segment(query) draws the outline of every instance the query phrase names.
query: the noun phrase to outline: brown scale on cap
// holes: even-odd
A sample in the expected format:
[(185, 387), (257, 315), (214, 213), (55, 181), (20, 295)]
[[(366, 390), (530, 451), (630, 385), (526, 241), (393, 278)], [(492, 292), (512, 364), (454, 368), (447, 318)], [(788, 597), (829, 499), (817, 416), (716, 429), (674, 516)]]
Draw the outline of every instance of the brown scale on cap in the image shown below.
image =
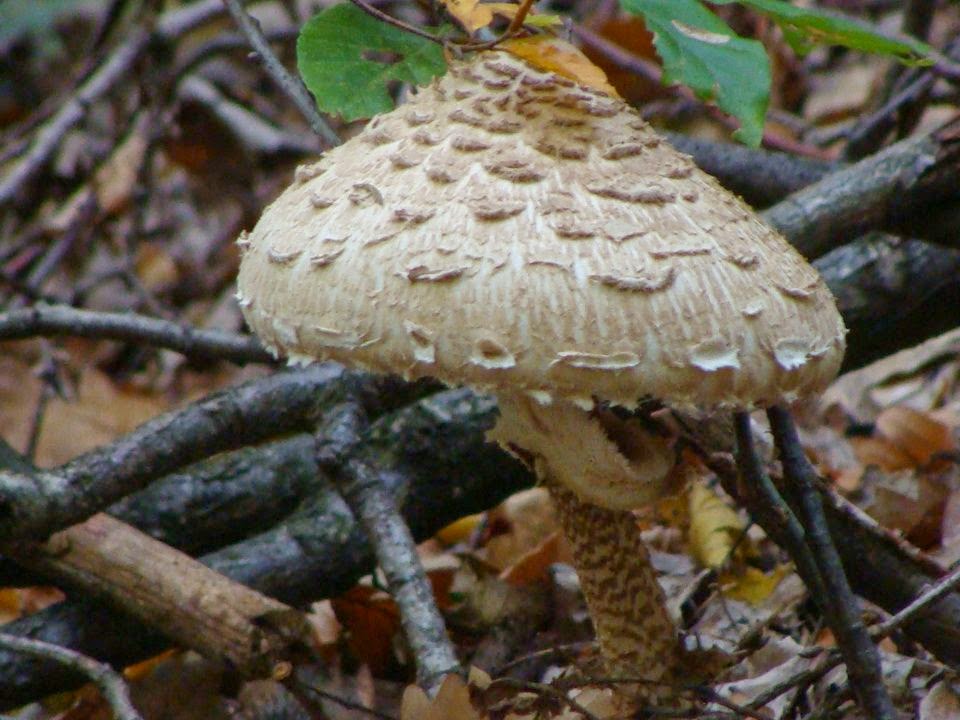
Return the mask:
[[(632, 427), (634, 456), (604, 437), (609, 428), (585, 412), (598, 399), (631, 407), (647, 395), (676, 407), (739, 408), (766, 406), (820, 390), (834, 377), (842, 359), (845, 332), (831, 295), (816, 272), (748, 207), (657, 136), (627, 104), (500, 52), (490, 52), (457, 65), (399, 109), (375, 118), (361, 134), (298, 172), (294, 183), (266, 212), (248, 237), (237, 294), (250, 325), (270, 348), (297, 361), (325, 358), (410, 378), (429, 376), (494, 392), (502, 400), (502, 420), (494, 434), (505, 447), (522, 450), (548, 484), (574, 489), (557, 495), (564, 526), (573, 538), (582, 572), (601, 565), (617, 582), (583, 578), (604, 655), (615, 671), (655, 680), (670, 677), (675, 666), (674, 629), (662, 607), (653, 572), (637, 549), (624, 556), (610, 543), (631, 543), (625, 510), (654, 498), (673, 459), (669, 447)], [(603, 512), (619, 513), (616, 529), (600, 537), (595, 530), (611, 520)], [(632, 640), (622, 623), (644, 627)], [(638, 587), (648, 599), (624, 601)], [(590, 510), (587, 501), (607, 508)]]

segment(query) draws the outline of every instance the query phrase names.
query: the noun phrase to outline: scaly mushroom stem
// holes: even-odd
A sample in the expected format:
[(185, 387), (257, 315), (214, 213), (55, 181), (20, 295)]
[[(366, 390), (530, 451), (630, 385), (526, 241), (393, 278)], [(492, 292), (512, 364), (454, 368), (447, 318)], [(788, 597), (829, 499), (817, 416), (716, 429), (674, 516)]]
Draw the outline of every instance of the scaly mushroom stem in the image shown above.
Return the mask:
[(663, 483), (673, 462), (673, 454), (663, 441), (643, 431), (635, 421), (623, 421), (609, 414), (587, 412), (563, 400), (544, 405), (526, 398), (500, 397), (501, 420), (488, 436), (530, 464), (552, 494), (563, 529), (573, 548), (574, 562), (595, 628), (608, 676), (639, 681), (628, 685), (626, 692), (650, 701), (673, 694), (668, 684), (677, 677), (681, 657), (676, 631), (631, 509), (647, 504), (662, 494)]
[(630, 511), (610, 510), (582, 501), (572, 492), (548, 478), (542, 478), (550, 491), (565, 534), (572, 547), (575, 566), (594, 624), (607, 672), (614, 678), (628, 678), (645, 681), (636, 685), (636, 695), (649, 699), (673, 695), (670, 685), (675, 679), (681, 656), (675, 626), (666, 609), (665, 599), (633, 515)]

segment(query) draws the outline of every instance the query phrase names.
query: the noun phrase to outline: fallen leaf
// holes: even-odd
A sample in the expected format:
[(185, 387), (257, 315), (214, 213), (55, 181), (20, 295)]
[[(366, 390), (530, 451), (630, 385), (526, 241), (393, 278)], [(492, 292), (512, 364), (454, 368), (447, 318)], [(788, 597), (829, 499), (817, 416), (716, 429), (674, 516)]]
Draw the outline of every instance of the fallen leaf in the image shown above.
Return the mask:
[(919, 704), (918, 713), (918, 720), (956, 720), (960, 715), (960, 696), (948, 680), (942, 680), (931, 689)]
[(729, 559), (737, 542), (743, 534), (744, 524), (736, 512), (702, 480), (691, 485), (689, 496), (690, 536), (690, 548), (693, 555), (704, 567), (716, 569), (724, 565)]
[(541, 581), (547, 577), (549, 567), (560, 560), (560, 552), (561, 540), (559, 532), (555, 532), (526, 554), (517, 559), (515, 563), (504, 570), (500, 575), (500, 579), (514, 586), (522, 586)]
[(615, 88), (609, 83), (604, 72), (572, 44), (558, 38), (547, 35), (535, 35), (529, 37), (513, 39), (501, 43), (499, 47), (527, 61), (532, 65), (540, 69), (554, 72), (575, 81), (580, 84), (603, 92), (613, 97), (620, 97)]
[(355, 657), (370, 667), (371, 671), (378, 676), (382, 675), (395, 659), (394, 646), (394, 638), (400, 628), (399, 612), (393, 599), (384, 592), (366, 585), (358, 585), (331, 602), (337, 619), (348, 632), (347, 636), (348, 644)]
[(902, 406), (893, 406), (882, 411), (876, 421), (876, 428), (882, 435), (903, 450), (920, 465), (927, 465), (936, 454), (952, 452), (954, 445), (949, 428), (943, 424), (935, 420), (927, 413)]
[(756, 606), (765, 601), (774, 591), (782, 580), (790, 572), (790, 566), (785, 564), (779, 564), (771, 571), (766, 573), (752, 566), (747, 566), (743, 572), (737, 573), (729, 572), (720, 574), (718, 581), (725, 597), (744, 601)]

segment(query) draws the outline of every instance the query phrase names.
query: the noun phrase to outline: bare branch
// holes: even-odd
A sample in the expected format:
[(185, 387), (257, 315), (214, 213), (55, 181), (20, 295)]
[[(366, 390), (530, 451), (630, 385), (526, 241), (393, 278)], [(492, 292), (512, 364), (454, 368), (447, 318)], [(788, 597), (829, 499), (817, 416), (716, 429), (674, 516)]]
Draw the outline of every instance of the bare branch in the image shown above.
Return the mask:
[(112, 313), (83, 310), (67, 306), (38, 304), (26, 309), (0, 314), (0, 340), (14, 340), (40, 336), (64, 335), (121, 341), (161, 347), (179, 352), (189, 357), (210, 360), (225, 360), (239, 364), (254, 363), (274, 363), (274, 359), (254, 337), (218, 330), (204, 330), (170, 321), (129, 313)]
[(288, 97), (316, 134), (331, 146), (339, 145), (341, 140), (319, 113), (313, 99), (301, 81), (289, 73), (273, 52), (257, 21), (245, 9), (239, 0), (223, 0), (223, 4), (253, 49), (260, 58), (266, 72), (283, 93)]
[(127, 687), (122, 677), (109, 666), (72, 650), (39, 640), (16, 636), (0, 632), (0, 648), (42, 659), (50, 660), (84, 675), (98, 687), (110, 706), (118, 720), (143, 720), (132, 704)]

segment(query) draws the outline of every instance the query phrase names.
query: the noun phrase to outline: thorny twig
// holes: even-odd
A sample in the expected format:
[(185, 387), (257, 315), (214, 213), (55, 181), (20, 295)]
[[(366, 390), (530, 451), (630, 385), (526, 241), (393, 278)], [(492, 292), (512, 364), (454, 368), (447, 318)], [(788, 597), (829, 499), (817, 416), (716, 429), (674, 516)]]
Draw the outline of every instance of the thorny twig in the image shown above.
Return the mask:
[(313, 99), (301, 81), (289, 73), (273, 52), (257, 21), (247, 12), (238, 0), (223, 0), (223, 4), (262, 62), (265, 70), (274, 82), (287, 96), (310, 125), (313, 131), (323, 139), (330, 146), (340, 145), (340, 139), (330, 126), (320, 115)]
[(34, 657), (48, 659), (67, 667), (86, 676), (95, 683), (110, 706), (118, 720), (143, 720), (131, 702), (127, 687), (122, 677), (107, 664), (95, 660), (72, 650), (39, 640), (15, 636), (5, 633), (0, 633), (0, 647)]

